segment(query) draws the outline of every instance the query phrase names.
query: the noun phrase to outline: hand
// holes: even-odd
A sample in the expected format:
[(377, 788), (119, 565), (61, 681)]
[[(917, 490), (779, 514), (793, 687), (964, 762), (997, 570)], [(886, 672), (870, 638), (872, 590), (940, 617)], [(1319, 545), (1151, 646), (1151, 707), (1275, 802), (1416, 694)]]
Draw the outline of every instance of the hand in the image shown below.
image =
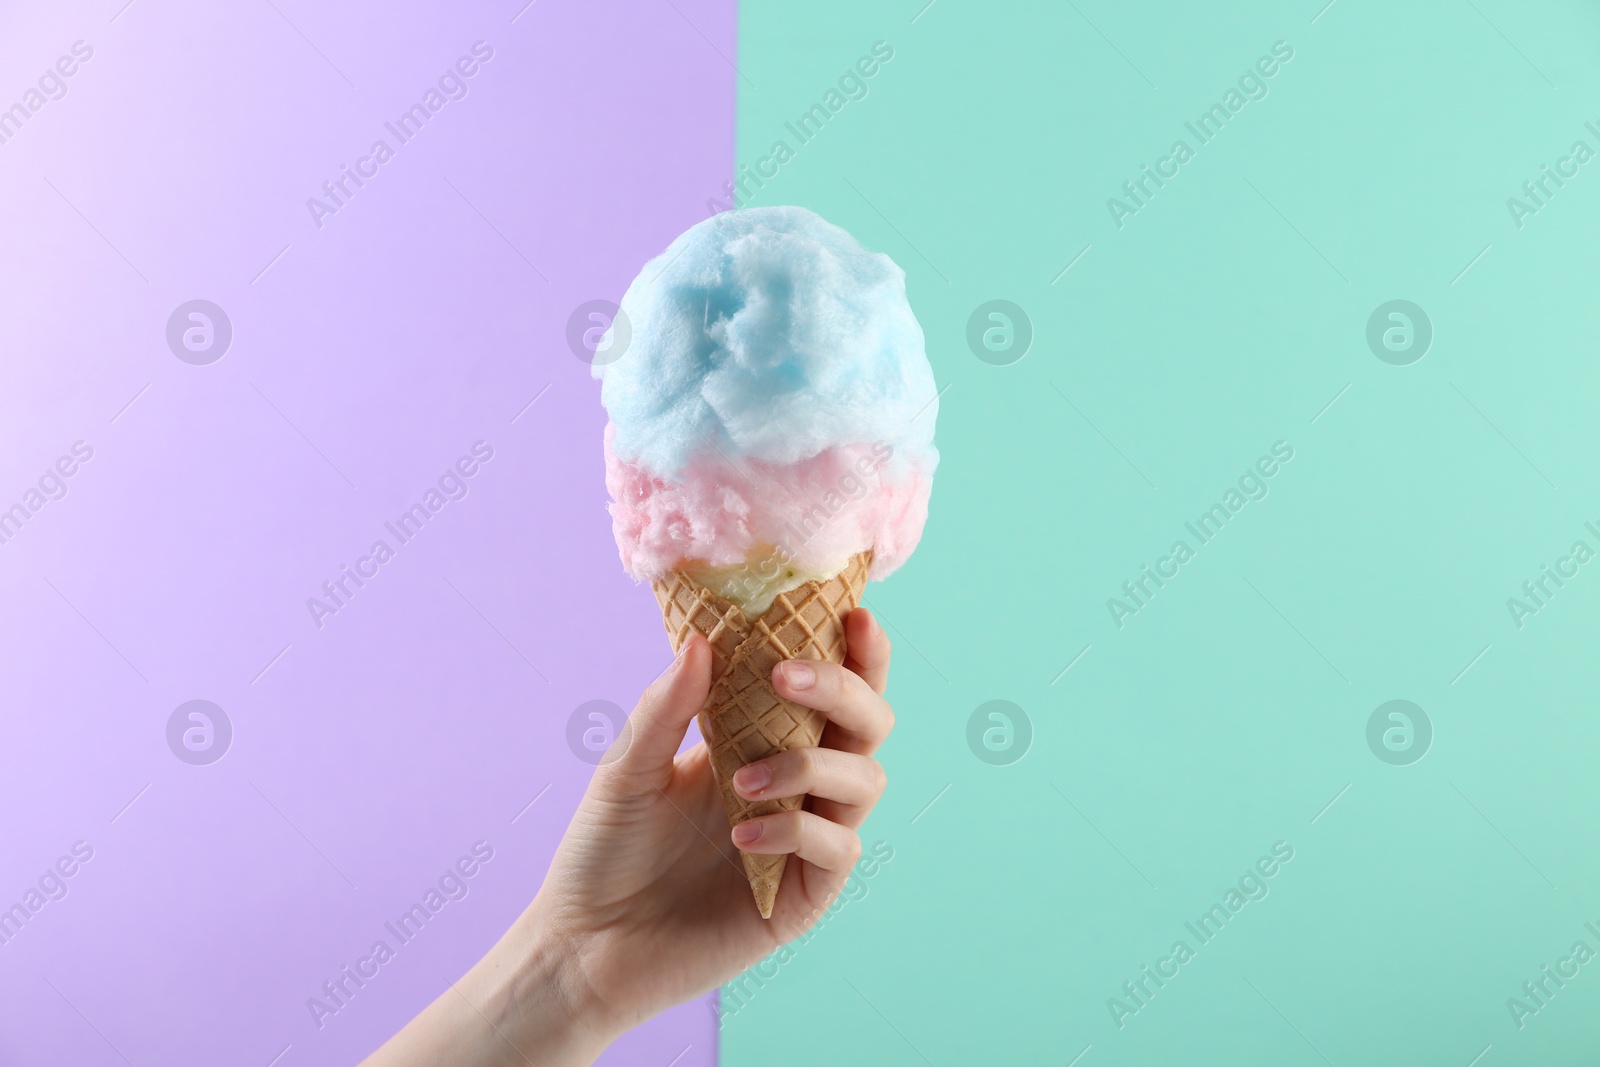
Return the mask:
[[(803, 808), (750, 820), (731, 832), (704, 741), (674, 760), (674, 754), (710, 690), (711, 652), (702, 638), (690, 639), (673, 665), (644, 694), (618, 747), (624, 751), (599, 767), (561, 845), (532, 910), (565, 941), (601, 1011), (619, 1032), (672, 1005), (705, 993), (809, 929), (839, 894), (862, 850), (857, 831), (879, 798), (887, 780), (873, 754), (891, 731), (894, 714), (883, 697), (890, 657), (890, 641), (868, 611), (858, 608), (845, 620), (849, 658), (843, 667), (817, 661), (790, 661), (775, 668), (772, 683), (781, 697), (824, 713), (828, 719), (819, 748), (793, 750), (745, 767), (734, 777), (737, 790), (751, 800), (809, 795)], [(790, 855), (770, 921), (759, 916), (737, 851)]]
[[(883, 697), (891, 655), (889, 638), (864, 608), (846, 617), (847, 661), (842, 665), (792, 660), (775, 668), (772, 683), (782, 697), (827, 715), (820, 747), (784, 752), (740, 770), (734, 786), (751, 800), (807, 795), (803, 809), (754, 818), (731, 833), (704, 742), (675, 758), (686, 731), (708, 696), (712, 651), (698, 635), (687, 642), (672, 665), (646, 690), (628, 724), (592, 778), (533, 903), (487, 957), (366, 1063), (369, 1067), (434, 1064), (588, 1064), (617, 1035), (665, 1009), (721, 985), (812, 926), (842, 890), (862, 850), (857, 831), (881, 795), (887, 779), (873, 754), (891, 731), (894, 714)], [(737, 850), (790, 856), (770, 920), (760, 918)]]

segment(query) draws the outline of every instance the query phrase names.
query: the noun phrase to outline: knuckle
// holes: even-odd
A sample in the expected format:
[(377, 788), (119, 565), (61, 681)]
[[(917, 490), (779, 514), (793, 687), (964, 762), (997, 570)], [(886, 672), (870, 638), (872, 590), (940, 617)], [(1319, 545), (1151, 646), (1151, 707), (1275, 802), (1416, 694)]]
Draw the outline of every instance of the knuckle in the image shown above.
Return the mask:
[(844, 668), (840, 665), (824, 660), (812, 663), (817, 676), (817, 694), (830, 705), (836, 703), (843, 687)]
[(811, 781), (816, 777), (822, 762), (821, 749), (813, 747), (807, 747), (788, 751), (781, 758), (790, 764), (789, 770), (796, 780)]
[(768, 817), (785, 842), (798, 842), (806, 833), (806, 812), (799, 809), (792, 809), (780, 812)]
[(852, 868), (860, 859), (863, 852), (863, 846), (859, 834), (852, 831), (848, 836), (845, 847), (846, 868)]
[(818, 762), (815, 749), (790, 749), (771, 758), (773, 769), (773, 783), (780, 779), (787, 785), (804, 785), (816, 776), (816, 766)]

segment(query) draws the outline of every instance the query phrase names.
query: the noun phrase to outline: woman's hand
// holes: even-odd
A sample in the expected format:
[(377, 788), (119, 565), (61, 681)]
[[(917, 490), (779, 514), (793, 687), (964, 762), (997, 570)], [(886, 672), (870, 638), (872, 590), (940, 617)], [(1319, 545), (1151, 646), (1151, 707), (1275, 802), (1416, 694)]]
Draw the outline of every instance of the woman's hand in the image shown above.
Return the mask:
[[(675, 663), (644, 694), (618, 747), (627, 744), (618, 758), (602, 763), (575, 815), (531, 911), (563, 939), (602, 1013), (618, 1031), (725, 982), (808, 929), (840, 893), (862, 849), (857, 831), (884, 790), (885, 772), (872, 756), (893, 727), (893, 713), (882, 695), (889, 665), (890, 641), (867, 611), (858, 608), (847, 620), (846, 638), (851, 657), (843, 667), (816, 661), (788, 661), (775, 669), (772, 682), (781, 697), (824, 713), (829, 718), (819, 748), (793, 750), (745, 767), (735, 777), (735, 788), (750, 800), (810, 795), (803, 809), (754, 818), (731, 832), (704, 741), (674, 760), (674, 754), (706, 698), (711, 680), (711, 650), (698, 636), (685, 645)], [(791, 853), (770, 920), (760, 918), (737, 849), (764, 854)]]
[[(873, 754), (891, 731), (894, 714), (883, 697), (891, 654), (889, 639), (867, 610), (857, 608), (845, 621), (849, 657), (843, 667), (818, 661), (788, 661), (773, 671), (778, 694), (828, 716), (820, 747), (782, 753), (739, 770), (734, 787), (751, 800), (808, 795), (801, 810), (764, 815), (731, 831), (704, 743), (674, 756), (710, 689), (711, 650), (698, 635), (684, 645), (677, 659), (646, 691), (624, 730), (593, 777), (533, 903), (497, 946), (459, 983), (367, 1062), (373, 1065), (420, 1064), (446, 1050), (454, 1063), (588, 1063), (617, 1035), (665, 1009), (713, 989), (809, 929), (838, 896), (862, 850), (857, 831), (883, 792), (886, 776)], [(770, 921), (759, 917), (737, 850), (790, 855)]]

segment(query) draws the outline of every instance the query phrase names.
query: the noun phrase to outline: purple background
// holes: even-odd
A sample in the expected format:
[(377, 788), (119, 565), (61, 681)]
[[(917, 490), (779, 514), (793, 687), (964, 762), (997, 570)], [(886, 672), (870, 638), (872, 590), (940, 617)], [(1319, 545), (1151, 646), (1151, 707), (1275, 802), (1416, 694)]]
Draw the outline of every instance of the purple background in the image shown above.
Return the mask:
[[(531, 900), (590, 770), (565, 743), (568, 714), (591, 698), (628, 706), (669, 656), (651, 595), (621, 574), (605, 512), (598, 387), (563, 339), (572, 309), (593, 298), (617, 299), (642, 262), (702, 215), (732, 165), (734, 10), (730, 0), (637, 4), (473, 3), (460, 12), (371, 3), (340, 10), (299, 0), (101, 2), (0, 9), (0, 107), (9, 105), (80, 38), (95, 54), (0, 150), (4, 277), (0, 300), (0, 509), (13, 504), (80, 438), (95, 454), (0, 552), (3, 615), (0, 907), (13, 903), (80, 838), (95, 855), (0, 953), (0, 1063), (346, 1065), (364, 1056), (463, 972)], [(448, 906), (319, 1032), (305, 1001), (370, 944), (478, 839), (495, 848), (464, 900)], [(494, 47), (463, 100), (451, 102), (319, 231), (304, 202), (385, 132), (478, 39)], [(494, 460), (319, 631), (305, 602), (378, 539), (478, 439), (494, 447)], [(704, 1002), (673, 1011), (624, 1039), (602, 1062), (694, 1066), (715, 1061), (713, 1015)], [(216, 701), (233, 722), (232, 748), (212, 766), (189, 766), (169, 751), (164, 730), (175, 707), (194, 698)], [(234, 325), (231, 350), (209, 367), (182, 363), (165, 344), (168, 315), (195, 297), (217, 302)]]

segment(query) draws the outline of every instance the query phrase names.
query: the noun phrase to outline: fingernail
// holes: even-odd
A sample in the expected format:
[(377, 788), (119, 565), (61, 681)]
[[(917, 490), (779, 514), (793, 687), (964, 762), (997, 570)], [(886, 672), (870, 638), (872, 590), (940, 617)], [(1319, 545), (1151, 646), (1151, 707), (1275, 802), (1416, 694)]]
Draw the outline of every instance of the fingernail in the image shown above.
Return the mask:
[(762, 836), (762, 824), (756, 821), (747, 821), (733, 828), (732, 835), (736, 844), (752, 844)]
[(734, 783), (740, 791), (746, 793), (757, 793), (771, 783), (773, 776), (769, 766), (764, 763), (756, 763), (740, 768), (734, 775)]
[(811, 688), (815, 681), (816, 675), (814, 669), (808, 664), (798, 661), (788, 661), (783, 664), (781, 668), (786, 681), (793, 690), (803, 690)]

